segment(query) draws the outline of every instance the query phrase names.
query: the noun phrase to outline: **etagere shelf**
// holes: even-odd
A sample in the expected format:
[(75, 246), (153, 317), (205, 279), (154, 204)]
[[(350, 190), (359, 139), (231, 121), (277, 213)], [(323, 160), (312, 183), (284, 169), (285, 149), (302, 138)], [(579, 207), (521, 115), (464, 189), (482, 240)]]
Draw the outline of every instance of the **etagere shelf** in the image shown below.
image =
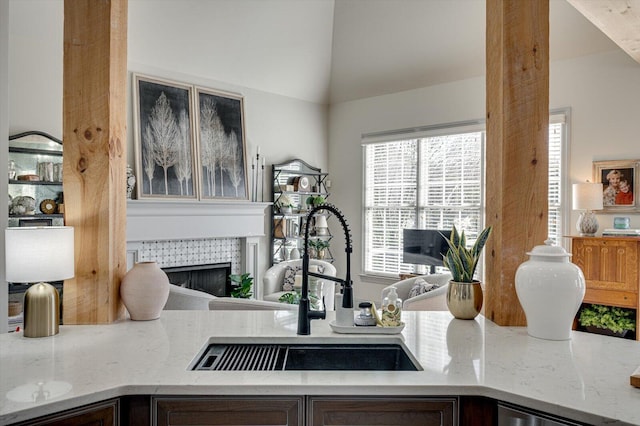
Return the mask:
[[(304, 232), (309, 209), (316, 203), (323, 203), (330, 195), (327, 186), (328, 173), (323, 173), (320, 168), (313, 167), (301, 159), (295, 159), (290, 161), (273, 165), (272, 172), (273, 195), (271, 245), (271, 262), (274, 264), (301, 256), (304, 250)], [(328, 245), (332, 237), (328, 228), (315, 227), (328, 219), (329, 213), (318, 212), (312, 217), (313, 222), (309, 224), (310, 234), (310, 241), (325, 240)], [(328, 247), (323, 252), (316, 250), (310, 251), (311, 256), (332, 262), (333, 258)]]

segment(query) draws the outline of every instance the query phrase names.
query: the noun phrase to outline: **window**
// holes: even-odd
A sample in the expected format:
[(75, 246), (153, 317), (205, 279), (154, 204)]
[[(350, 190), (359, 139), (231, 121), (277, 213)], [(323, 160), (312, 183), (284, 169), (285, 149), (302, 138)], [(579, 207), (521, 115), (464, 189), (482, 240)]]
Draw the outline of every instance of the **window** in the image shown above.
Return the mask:
[[(406, 131), (363, 136), (364, 162), (364, 244), (365, 252), (363, 270), (365, 274), (397, 277), (401, 273), (426, 273), (426, 266), (402, 263), (402, 228), (449, 229), (454, 225), (460, 230), (464, 229), (467, 238), (472, 243), (483, 227), (484, 205), (484, 155), (485, 127), (483, 122), (468, 122), (436, 127), (428, 127)], [(549, 236), (559, 243), (562, 232), (562, 198), (564, 149), (566, 136), (564, 114), (551, 116), (549, 132)]]

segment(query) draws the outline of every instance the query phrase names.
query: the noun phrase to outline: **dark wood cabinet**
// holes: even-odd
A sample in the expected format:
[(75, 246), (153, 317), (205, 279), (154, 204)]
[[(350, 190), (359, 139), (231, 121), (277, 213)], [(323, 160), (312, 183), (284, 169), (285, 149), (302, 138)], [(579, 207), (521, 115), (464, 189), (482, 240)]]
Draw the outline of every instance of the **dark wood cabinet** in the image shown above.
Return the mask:
[(295, 426), (303, 426), (303, 397), (238, 397), (234, 398), (226, 397), (152, 397), (152, 424), (160, 426), (179, 425), (287, 425)]
[(375, 425), (434, 426), (457, 425), (458, 403), (456, 397), (446, 398), (379, 397), (326, 397), (318, 396), (308, 398), (307, 425), (311, 426), (330, 425), (347, 425), (351, 426), (362, 425)]
[(119, 399), (110, 400), (58, 413), (32, 420), (16, 424), (13, 426), (108, 426), (109, 425), (116, 426), (120, 424)]
[[(330, 426), (372, 426), (376, 425), (395, 426), (458, 426), (494, 426), (498, 424), (498, 405), (503, 403), (492, 398), (480, 396), (348, 396), (176, 396), (129, 395), (10, 425), (15, 426), (106, 426), (110, 425), (137, 426), (242, 425), (255, 426), (259, 425)], [(529, 409), (508, 404), (513, 407), (546, 418), (552, 416)], [(577, 424), (563, 418), (569, 424)]]

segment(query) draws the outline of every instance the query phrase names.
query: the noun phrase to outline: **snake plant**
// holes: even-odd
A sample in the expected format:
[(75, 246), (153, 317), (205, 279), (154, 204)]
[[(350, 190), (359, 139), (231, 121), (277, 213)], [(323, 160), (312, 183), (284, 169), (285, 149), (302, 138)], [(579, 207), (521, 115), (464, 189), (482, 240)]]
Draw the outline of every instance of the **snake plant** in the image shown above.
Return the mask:
[(467, 250), (465, 232), (459, 233), (454, 225), (447, 241), (449, 249), (443, 258), (443, 264), (449, 270), (452, 275), (452, 281), (470, 283), (474, 281), (473, 277), (483, 248), (487, 241), (491, 232), (491, 227), (485, 228), (479, 235), (471, 249)]

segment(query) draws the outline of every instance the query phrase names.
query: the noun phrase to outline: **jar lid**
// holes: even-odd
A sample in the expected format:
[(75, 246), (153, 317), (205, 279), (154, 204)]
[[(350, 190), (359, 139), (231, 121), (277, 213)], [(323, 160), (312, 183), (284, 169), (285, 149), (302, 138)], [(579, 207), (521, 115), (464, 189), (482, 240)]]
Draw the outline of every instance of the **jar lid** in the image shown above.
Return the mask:
[(563, 247), (554, 245), (554, 241), (548, 238), (545, 242), (545, 245), (540, 245), (533, 247), (532, 251), (525, 253), (530, 256), (555, 257), (568, 257), (572, 256), (571, 254), (566, 252), (566, 251)]

